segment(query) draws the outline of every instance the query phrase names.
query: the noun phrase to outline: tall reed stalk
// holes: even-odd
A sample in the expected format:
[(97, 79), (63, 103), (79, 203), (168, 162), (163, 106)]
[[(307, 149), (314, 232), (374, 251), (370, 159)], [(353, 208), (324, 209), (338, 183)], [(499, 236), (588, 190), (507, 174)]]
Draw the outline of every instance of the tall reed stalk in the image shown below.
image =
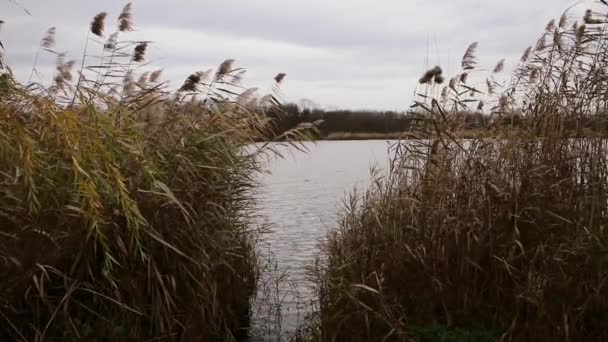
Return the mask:
[[(439, 87), (437, 67), (424, 75), (411, 111), (420, 115), (418, 129), (420, 138), (401, 142), (395, 147), (395, 158), (387, 176), (378, 178), (364, 195), (351, 196), (339, 222), (327, 235), (322, 245), (320, 257), (311, 273), (319, 296), (318, 309), (301, 329), (298, 340), (320, 341), (601, 341), (608, 339), (608, 330), (603, 318), (608, 309), (608, 266), (606, 262), (608, 210), (608, 145), (605, 135), (608, 53), (605, 6), (602, 11), (589, 10), (584, 18), (584, 25), (570, 26), (567, 12), (558, 22), (550, 22), (536, 45), (526, 50), (510, 81), (497, 85), (493, 76), (488, 78), (488, 89), (470, 85), (468, 74), (479, 71), (476, 61), (477, 44), (472, 44), (464, 55), (461, 72), (450, 80), (442, 99), (425, 96), (427, 87)], [(456, 134), (464, 124), (463, 113), (474, 111), (481, 101), (490, 103), (492, 139), (459, 139)]]
[[(95, 82), (83, 58), (77, 83), (72, 85), (72, 62), (59, 55), (54, 85), (39, 92), (20, 84), (7, 73), (2, 75), (0, 106), (0, 340), (32, 341), (73, 340), (143, 341), (148, 340), (213, 341), (239, 340), (247, 334), (250, 302), (257, 284), (260, 262), (256, 250), (259, 230), (252, 220), (252, 190), (256, 185), (255, 174), (261, 170), (260, 157), (272, 153), (273, 144), (251, 145), (267, 137), (284, 138), (276, 135), (265, 112), (269, 107), (245, 106), (237, 101), (242, 89), (224, 80), (221, 97), (219, 87), (209, 93), (215, 100), (204, 103), (197, 98), (201, 91), (209, 91), (208, 85), (171, 92), (156, 71), (153, 82), (144, 74), (137, 83), (124, 74), (129, 64), (140, 66), (146, 50), (137, 46), (125, 64), (116, 59), (108, 65), (112, 75), (126, 80), (121, 84)], [(98, 14), (93, 21), (89, 32), (101, 37), (105, 15)], [(235, 69), (221, 65), (222, 79), (229, 80)], [(287, 136), (307, 137), (307, 130), (292, 130)], [(116, 45), (127, 46), (127, 42), (116, 41)]]

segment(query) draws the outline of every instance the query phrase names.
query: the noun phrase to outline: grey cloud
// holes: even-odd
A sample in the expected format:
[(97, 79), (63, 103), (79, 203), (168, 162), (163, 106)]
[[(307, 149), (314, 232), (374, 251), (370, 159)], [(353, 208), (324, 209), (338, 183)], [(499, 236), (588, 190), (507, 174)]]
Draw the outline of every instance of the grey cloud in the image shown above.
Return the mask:
[[(266, 82), (277, 72), (285, 72), (289, 75), (283, 89), (293, 101), (305, 97), (324, 104), (342, 107), (394, 108), (407, 106), (418, 78), (426, 66), (438, 63), (446, 69), (455, 72), (467, 44), (479, 40), (479, 56), (481, 63), (489, 68), (502, 57), (514, 63), (526, 46), (533, 44), (549, 19), (558, 17), (572, 1), (538, 0), (485, 1), (471, 0), (290, 0), (238, 0), (213, 2), (193, 0), (136, 0), (134, 4), (134, 17), (138, 31), (125, 36), (131, 39), (147, 39), (155, 41), (150, 49), (149, 60), (157, 60), (154, 65), (166, 69), (165, 76), (178, 85), (188, 73), (217, 65), (225, 58), (234, 58), (250, 71), (249, 83)], [(0, 5), (6, 24), (0, 34), (7, 48), (6, 54), (9, 61), (21, 74), (28, 74), (41, 35), (49, 26), (57, 26), (58, 51), (69, 51), (72, 58), (78, 58), (84, 44), (88, 24), (93, 15), (101, 11), (109, 12), (106, 32), (114, 30), (116, 16), (127, 1), (119, 0), (96, 1), (70, 0), (20, 0), (21, 4), (33, 13), (31, 17), (5, 0)], [(52, 75), (54, 56), (43, 56), (40, 69)], [(585, 9), (585, 5), (576, 7), (574, 14), (578, 15)]]

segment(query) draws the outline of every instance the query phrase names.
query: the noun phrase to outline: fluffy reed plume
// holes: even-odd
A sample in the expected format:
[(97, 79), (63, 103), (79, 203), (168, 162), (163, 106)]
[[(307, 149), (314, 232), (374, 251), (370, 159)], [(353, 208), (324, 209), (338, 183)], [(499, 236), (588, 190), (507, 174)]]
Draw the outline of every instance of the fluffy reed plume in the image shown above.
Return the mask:
[(443, 71), (441, 67), (440, 66), (436, 66), (426, 71), (421, 78), (420, 77), (419, 83), (424, 84), (431, 84), (434, 82), (438, 84), (442, 84), (444, 82)]
[(461, 83), (466, 83), (468, 78), (469, 73), (465, 72), (460, 75), (460, 79), (459, 79)]
[(137, 83), (139, 87), (144, 88), (146, 88), (145, 87), (149, 80), (150, 74), (149, 72), (143, 72), (138, 79)]
[(497, 63), (493, 71), (493, 73), (499, 73), (503, 71), (504, 69), (505, 63), (505, 59), (503, 58)]
[(450, 79), (449, 84), (449, 88), (450, 88), (455, 91), (456, 91), (456, 85), (458, 81), (458, 78), (454, 77)]
[(130, 70), (125, 75), (123, 79), (123, 95), (128, 97), (128, 96), (132, 95), (135, 89), (135, 83), (133, 77), (133, 72), (134, 71)]
[(558, 26), (560, 27), (558, 28), (565, 28), (568, 24), (568, 19), (566, 13), (564, 13), (560, 18)]
[(118, 32), (114, 32), (109, 36), (104, 45), (104, 49), (109, 50), (113, 50), (116, 48), (116, 44), (118, 35)]
[(530, 73), (530, 81), (532, 82), (536, 82), (538, 80), (540, 73), (540, 71), (538, 67), (533, 67)]
[(90, 32), (100, 37), (103, 37), (103, 34), (105, 26), (105, 18), (107, 17), (107, 13), (105, 12), (101, 12), (94, 16), (90, 26)]
[(162, 73), (162, 69), (160, 69), (155, 71), (150, 74), (150, 82), (158, 82)]
[(549, 21), (545, 28), (546, 33), (547, 32), (551, 32), (555, 29), (556, 25), (556, 23), (555, 19), (553, 19)]
[(132, 60), (135, 62), (140, 62), (144, 61), (145, 57), (145, 53), (147, 48), (148, 43), (146, 42), (141, 42), (135, 46), (133, 55)]
[(133, 29), (132, 16), (132, 3), (130, 2), (125, 5), (118, 18), (118, 31), (121, 32), (132, 31)]
[(521, 58), (521, 62), (523, 62), (525, 63), (529, 58), (532, 52), (532, 46), (529, 46), (524, 52)]
[(272, 94), (266, 94), (268, 95), (264, 95), (258, 102), (258, 106), (262, 107), (266, 107), (274, 105), (273, 104), (273, 98)]
[(244, 69), (236, 73), (232, 76), (229, 83), (234, 84), (232, 85), (237, 85), (241, 83), (246, 73), (246, 70)]
[(56, 28), (51, 26), (45, 33), (45, 34), (41, 40), (39, 48), (36, 53), (32, 69), (30, 75), (26, 84), (30, 84), (34, 75), (37, 71), (38, 60), (40, 55), (41, 49), (51, 52), (55, 44), (55, 40)]
[(244, 106), (251, 109), (255, 109), (259, 108), (259, 99), (256, 97), (252, 97)]
[(563, 48), (562, 36), (560, 32), (559, 33), (559, 28), (556, 28), (553, 34), (553, 42), (554, 46), (558, 48), (558, 51), (561, 51)]
[(462, 62), (461, 64), (464, 70), (468, 70), (473, 69), (476, 64), (477, 64), (476, 59), (475, 53), (478, 46), (478, 42), (475, 42), (469, 45), (469, 46), (466, 50), (464, 55), (463, 56)]
[(584, 24), (578, 27), (575, 32), (576, 41), (578, 45), (581, 45), (584, 41), (586, 30), (586, 25)]
[(251, 101), (258, 89), (259, 88), (249, 88), (244, 91), (240, 94), (238, 96), (236, 100), (237, 103), (241, 105), (245, 105)]
[(56, 29), (55, 27), (50, 27), (46, 32), (45, 36), (42, 38), (40, 46), (46, 49), (51, 49), (54, 47), (55, 43), (55, 39)]
[(286, 76), (286, 74), (284, 73), (280, 73), (276, 75), (274, 79), (277, 84), (283, 83), (282, 82)]
[(442, 103), (446, 103), (448, 99), (449, 91), (449, 90), (448, 86), (444, 86), (442, 89), (441, 95), (441, 99), (440, 97)]
[(493, 95), (495, 90), (494, 83), (491, 79), (487, 78), (486, 81), (487, 89), (487, 93), (491, 95), (492, 93)]
[(596, 24), (602, 24), (606, 22), (607, 21), (603, 20), (598, 17), (596, 17), (592, 11), (593, 10), (587, 9), (583, 18), (584, 22), (589, 25)]
[(214, 77), (216, 81), (220, 81), (221, 80), (232, 71), (233, 67), (233, 63), (236, 61), (233, 59), (227, 59), (221, 63)]
[(507, 112), (509, 104), (509, 100), (508, 96), (504, 95), (501, 95), (498, 101), (498, 106), (500, 110), (500, 112), (504, 113)]
[(65, 61), (65, 56), (66, 58), (65, 52), (57, 55), (56, 70), (57, 72), (54, 80), (57, 87), (63, 89), (64, 85), (68, 82), (72, 81), (73, 78), (72, 73), (72, 69), (75, 64), (75, 60)]
[(188, 77), (178, 91), (179, 92), (197, 92), (199, 84), (204, 81), (204, 77), (205, 73), (201, 71), (199, 71), (188, 76)]
[(537, 42), (537, 44), (535, 48), (536, 51), (543, 51), (546, 47), (546, 35), (543, 35)]
[[(188, 96), (172, 96), (159, 83), (142, 91), (133, 88), (132, 61), (143, 59), (144, 48), (135, 48), (134, 57), (130, 54), (135, 45), (125, 47), (112, 54), (113, 60), (100, 63), (103, 67), (110, 65), (109, 82), (93, 81), (95, 67), (79, 69), (82, 82), (70, 83), (74, 61), (66, 61), (65, 53), (57, 56), (55, 85), (48, 89), (37, 88), (0, 76), (0, 341), (75, 341), (79, 340), (124, 341), (178, 340), (183, 341), (243, 341), (261, 264), (256, 252), (260, 234), (259, 225), (252, 221), (253, 201), (249, 194), (256, 187), (255, 174), (261, 170), (260, 158), (271, 148), (256, 147), (243, 153), (254, 142), (269, 138), (285, 139), (275, 132), (272, 120), (258, 112), (234, 104), (235, 95), (222, 93), (225, 89), (209, 87), (208, 96), (214, 96), (214, 106), (203, 105), (200, 100), (186, 101)], [(90, 36), (103, 34), (103, 16), (98, 15), (85, 42), (97, 41)], [(189, 90), (194, 90), (212, 71), (191, 75)], [(139, 76), (139, 84), (159, 80), (160, 70)], [(302, 140), (306, 137), (293, 128), (284, 138)]]

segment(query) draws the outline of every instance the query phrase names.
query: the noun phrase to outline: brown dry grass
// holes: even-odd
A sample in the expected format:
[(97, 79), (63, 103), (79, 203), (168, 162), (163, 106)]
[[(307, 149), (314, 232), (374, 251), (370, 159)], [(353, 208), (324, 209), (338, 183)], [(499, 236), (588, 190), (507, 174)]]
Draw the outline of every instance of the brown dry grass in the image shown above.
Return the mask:
[[(494, 98), (488, 96), (491, 92), (469, 84), (465, 75), (477, 73), (474, 44), (464, 53), (462, 73), (453, 78), (442, 99), (419, 95), (412, 108), (427, 117), (418, 127), (422, 137), (396, 145), (396, 157), (388, 176), (376, 179), (374, 185), (362, 196), (353, 195), (349, 200), (338, 226), (326, 236), (320, 258), (311, 272), (319, 294), (318, 310), (301, 330), (299, 340), (336, 341), (492, 341), (602, 341), (608, 339), (604, 316), (608, 309), (608, 268), (606, 254), (608, 247), (608, 142), (603, 138), (571, 138), (566, 129), (580, 132), (591, 123), (597, 130), (603, 121), (598, 119), (607, 109), (608, 36), (604, 24), (587, 19), (587, 26), (569, 28), (561, 19), (558, 29), (551, 22), (535, 48), (526, 50), (510, 82), (499, 84), (491, 75), (488, 84), (504, 90)], [(482, 100), (492, 105), (492, 122), (495, 138), (463, 140), (456, 135), (464, 125), (462, 113)], [(425, 84), (419, 94), (436, 94), (437, 84)], [(522, 117), (530, 125), (515, 130), (517, 117)], [(586, 15), (605, 19), (605, 13), (592, 12)]]
[[(103, 50), (98, 65), (85, 65), (84, 55), (77, 82), (73, 82), (72, 71), (75, 64), (59, 54), (55, 83), (49, 88), (36, 83), (20, 85), (9, 72), (2, 72), (0, 107), (0, 340), (29, 341), (69, 340), (176, 340), (189, 341), (234, 340), (244, 336), (251, 297), (255, 290), (260, 263), (255, 247), (261, 230), (253, 222), (251, 193), (260, 164), (259, 157), (272, 152), (267, 144), (253, 150), (244, 150), (245, 146), (274, 133), (264, 111), (270, 107), (242, 105), (237, 99), (244, 89), (225, 80), (239, 72), (232, 60), (222, 63), (213, 81), (196, 80), (196, 87), (170, 92), (158, 73), (140, 73), (147, 43), (120, 39), (132, 24), (130, 6), (125, 7), (119, 21), (120, 34), (110, 34), (111, 44), (91, 45), (88, 51)], [(107, 16), (101, 13), (92, 21), (91, 34), (102, 35)], [(50, 39), (42, 39), (43, 47), (51, 48)], [(300, 138), (302, 131), (292, 131), (287, 134)]]

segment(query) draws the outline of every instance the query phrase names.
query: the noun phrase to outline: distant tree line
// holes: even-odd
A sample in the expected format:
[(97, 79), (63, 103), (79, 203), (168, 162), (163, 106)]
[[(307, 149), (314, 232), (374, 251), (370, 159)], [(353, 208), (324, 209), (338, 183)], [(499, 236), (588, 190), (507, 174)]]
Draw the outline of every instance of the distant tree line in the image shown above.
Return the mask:
[[(418, 127), (424, 114), (413, 112), (379, 111), (369, 110), (327, 110), (316, 108), (303, 108), (295, 104), (289, 103), (268, 111), (267, 115), (272, 118), (275, 126), (275, 132), (279, 134), (295, 128), (300, 124), (318, 122), (319, 138), (323, 139), (333, 134), (346, 133), (363, 135), (368, 134), (387, 135), (413, 131)], [(462, 129), (465, 137), (467, 131), (477, 134), (485, 132), (491, 135), (491, 126), (510, 126), (516, 129), (531, 129), (538, 126), (533, 117), (526, 117), (518, 113), (506, 113), (496, 116), (491, 121), (489, 115), (481, 112), (465, 112), (459, 114), (463, 116), (464, 125)], [(608, 115), (603, 113), (573, 118), (556, 124), (573, 136), (587, 136), (608, 133)]]
[[(328, 110), (320, 109), (302, 108), (296, 104), (283, 104), (279, 109), (272, 110), (267, 114), (273, 118), (278, 132), (283, 132), (294, 128), (303, 123), (322, 121), (318, 126), (321, 137), (325, 137), (332, 133), (340, 133), (344, 132), (353, 133), (377, 133), (386, 134), (412, 131), (420, 120), (420, 114), (391, 111), (356, 110)], [(487, 125), (488, 119), (486, 115), (479, 113), (467, 113), (465, 119), (465, 125), (467, 129), (473, 129), (482, 128)]]

